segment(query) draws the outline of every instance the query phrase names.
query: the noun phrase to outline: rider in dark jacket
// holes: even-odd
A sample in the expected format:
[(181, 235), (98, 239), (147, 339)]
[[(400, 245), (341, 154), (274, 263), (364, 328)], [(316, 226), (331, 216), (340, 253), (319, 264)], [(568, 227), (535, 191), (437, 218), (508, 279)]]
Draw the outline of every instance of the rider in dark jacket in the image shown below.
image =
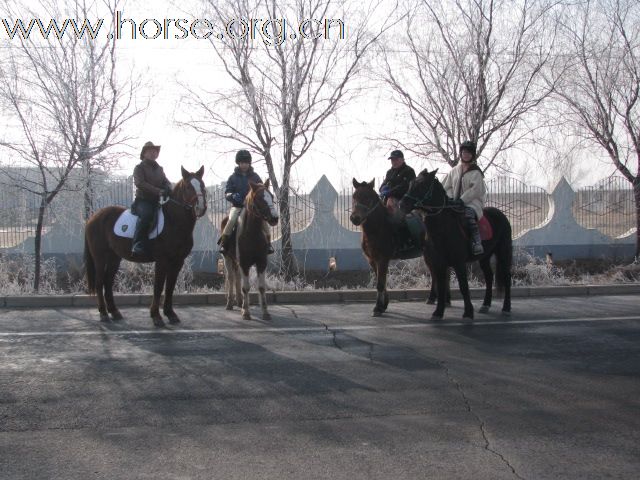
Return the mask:
[(407, 193), (410, 183), (416, 176), (414, 169), (405, 163), (403, 152), (399, 150), (395, 150), (390, 153), (389, 159), (392, 164), (392, 168), (387, 171), (385, 178), (380, 187), (380, 195), (387, 208), (393, 213), (397, 212), (400, 199)]
[[(221, 247), (221, 254), (227, 247), (227, 241), (233, 232), (235, 226), (244, 206), (245, 198), (249, 192), (250, 188), (249, 182), (258, 183), (263, 183), (260, 177), (253, 169), (251, 165), (252, 158), (250, 153), (246, 150), (239, 150), (236, 154), (235, 160), (237, 165), (233, 173), (229, 178), (226, 184), (225, 193), (225, 199), (232, 204), (227, 223), (218, 243)], [(269, 245), (269, 254), (273, 253), (273, 249), (271, 245), (269, 226), (265, 223), (265, 232)]]

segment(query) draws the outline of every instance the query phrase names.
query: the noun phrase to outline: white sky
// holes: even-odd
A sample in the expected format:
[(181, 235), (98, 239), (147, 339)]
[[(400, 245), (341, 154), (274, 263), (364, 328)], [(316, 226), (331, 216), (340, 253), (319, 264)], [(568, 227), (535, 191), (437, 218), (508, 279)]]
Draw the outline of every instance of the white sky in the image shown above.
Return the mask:
[[(233, 151), (237, 145), (209, 139), (204, 141), (193, 131), (180, 128), (174, 123), (175, 116), (184, 113), (179, 100), (183, 93), (177, 85), (177, 81), (195, 86), (211, 87), (229, 85), (226, 75), (207, 40), (147, 39), (121, 40), (118, 45), (121, 61), (149, 79), (152, 87), (141, 95), (150, 99), (149, 109), (128, 126), (129, 133), (133, 138), (130, 161), (123, 161), (121, 173), (130, 173), (137, 162), (139, 150), (143, 143), (149, 140), (162, 145), (160, 161), (170, 179), (174, 181), (180, 177), (180, 166), (193, 171), (204, 165), (206, 170), (205, 182), (212, 185), (227, 179), (234, 167)], [(350, 186), (352, 177), (362, 180), (382, 178), (389, 167), (388, 154), (396, 146), (377, 142), (369, 139), (393, 134), (398, 124), (399, 106), (380, 99), (385, 92), (367, 94), (341, 110), (337, 117), (327, 122), (324, 132), (313, 147), (294, 169), (293, 186), (307, 192), (324, 173), (338, 190)], [(180, 11), (168, 0), (145, 1), (141, 0), (129, 0), (124, 12), (126, 17), (140, 21), (152, 17), (162, 22), (166, 18), (186, 18), (195, 19), (194, 15)], [(528, 172), (522, 177), (532, 184), (547, 187), (552, 173), (537, 167), (531, 157), (513, 151), (514, 172)], [(586, 167), (577, 180), (577, 186), (589, 185), (612, 173), (613, 166), (590, 155), (584, 159)], [(441, 172), (449, 171), (445, 164), (414, 157), (407, 153), (407, 162), (418, 171), (424, 168), (439, 167)], [(256, 163), (256, 171), (266, 180), (266, 169), (264, 164)], [(349, 19), (343, 19), (348, 26)]]

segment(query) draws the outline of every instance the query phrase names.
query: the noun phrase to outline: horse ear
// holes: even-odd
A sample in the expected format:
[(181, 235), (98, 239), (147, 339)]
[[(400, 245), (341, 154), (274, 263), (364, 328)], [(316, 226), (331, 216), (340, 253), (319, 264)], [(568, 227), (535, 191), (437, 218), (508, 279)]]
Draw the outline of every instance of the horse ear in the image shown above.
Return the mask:
[(255, 191), (257, 186), (257, 184), (252, 181), (249, 181), (249, 185), (252, 191)]
[(433, 171), (433, 175), (435, 176), (438, 171), (438, 168), (437, 168)]
[(268, 178), (264, 184), (264, 187), (267, 189), (269, 189), (270, 185), (270, 178)]
[(354, 187), (354, 188), (358, 188), (360, 185), (360, 183), (354, 178), (356, 177), (352, 178), (352, 183)]
[(200, 168), (195, 174), (198, 179), (202, 180), (204, 173), (204, 165), (200, 167)]
[(375, 189), (375, 178), (370, 182), (367, 184), (373, 189)]
[(184, 180), (188, 180), (190, 174), (189, 173), (182, 165), (181, 168), (181, 173)]
[(421, 176), (425, 176), (429, 174), (428, 168), (427, 170), (425, 167), (425, 169), (421, 171), (419, 175)]

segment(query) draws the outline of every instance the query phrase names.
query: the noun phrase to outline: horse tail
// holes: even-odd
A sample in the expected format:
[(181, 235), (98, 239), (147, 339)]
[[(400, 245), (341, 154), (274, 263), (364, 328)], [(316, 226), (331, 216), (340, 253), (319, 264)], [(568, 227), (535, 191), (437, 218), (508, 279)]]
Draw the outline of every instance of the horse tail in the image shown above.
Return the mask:
[(95, 283), (96, 275), (96, 270), (94, 261), (91, 253), (89, 247), (89, 242), (85, 233), (84, 259), (85, 267), (86, 271), (87, 287), (89, 294), (96, 294), (96, 287)]
[(511, 272), (513, 260), (512, 231), (509, 221), (505, 216), (506, 227), (502, 233), (502, 238), (499, 240), (496, 251), (496, 286), (499, 294), (503, 294), (505, 287), (511, 283)]

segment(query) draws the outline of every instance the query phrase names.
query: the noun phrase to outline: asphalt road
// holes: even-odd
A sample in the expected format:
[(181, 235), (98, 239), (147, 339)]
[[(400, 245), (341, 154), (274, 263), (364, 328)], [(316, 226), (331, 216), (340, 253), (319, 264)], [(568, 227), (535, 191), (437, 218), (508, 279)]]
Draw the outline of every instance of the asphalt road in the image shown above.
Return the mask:
[(371, 304), (272, 306), (273, 321), (241, 321), (239, 311), (229, 312), (220, 307), (180, 307), (183, 324), (176, 330), (153, 331), (146, 308), (122, 308), (125, 321), (101, 326), (95, 309), (0, 310), (0, 478), (5, 479), (403, 479), (638, 479), (640, 470), (640, 299), (636, 296), (516, 299), (512, 318), (502, 318), (497, 311), (477, 318), (473, 326), (461, 323), (462, 302), (454, 302), (441, 323), (427, 320), (433, 307), (416, 302), (391, 303), (387, 317), (370, 318)]

